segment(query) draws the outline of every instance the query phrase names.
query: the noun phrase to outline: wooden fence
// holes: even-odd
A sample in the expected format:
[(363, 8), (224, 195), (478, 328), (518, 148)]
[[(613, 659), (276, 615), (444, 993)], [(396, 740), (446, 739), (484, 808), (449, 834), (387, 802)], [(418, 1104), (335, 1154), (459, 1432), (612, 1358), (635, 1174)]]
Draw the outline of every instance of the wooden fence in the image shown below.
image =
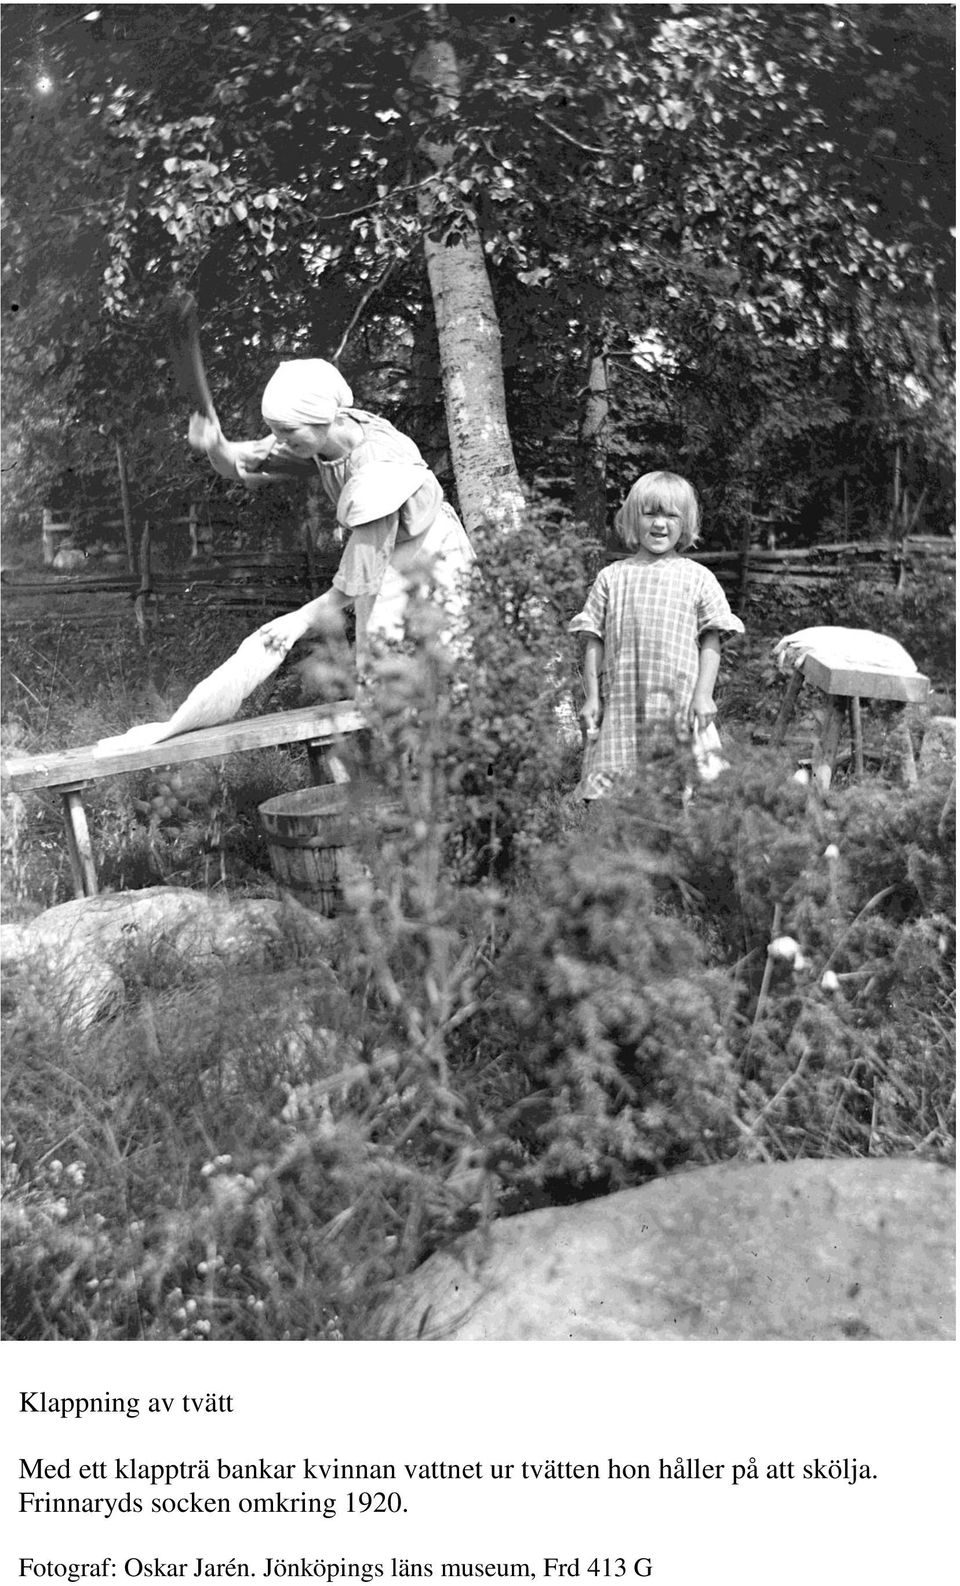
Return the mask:
[[(118, 544), (98, 568), (91, 556), (84, 572), (59, 576), (55, 588), (64, 595), (128, 593), (132, 599), (148, 595), (229, 610), (249, 611), (253, 623), (294, 607), (329, 584), (337, 559), (305, 545), (295, 552), (217, 548), (238, 545), (235, 519), (201, 521), (195, 506), (187, 515), (159, 523), (153, 537), (182, 537), (183, 562), (176, 571), (151, 569), (151, 534), (146, 530), (141, 541), (139, 568), (122, 570), (116, 563), (128, 560)], [(754, 542), (735, 550), (694, 550), (691, 558), (714, 571), (736, 607), (747, 607), (751, 595), (773, 587), (798, 594), (827, 590), (852, 574), (879, 589), (904, 589), (912, 578), (934, 569), (945, 573), (955, 565), (954, 539), (927, 535), (771, 549)], [(67, 516), (45, 508), (43, 516), (43, 560), (48, 566), (54, 544), (70, 537)], [(41, 578), (5, 576), (6, 591), (17, 596), (49, 595), (54, 587), (49, 574)], [(119, 520), (102, 524), (104, 535), (116, 531), (118, 539), (124, 526)], [(630, 553), (613, 551), (608, 560), (618, 560)]]
[[(912, 577), (928, 569), (946, 573), (955, 567), (956, 542), (950, 537), (915, 536), (896, 541), (841, 542), (798, 548), (768, 549), (755, 544), (744, 550), (690, 552), (692, 559), (712, 569), (729, 594), (742, 606), (748, 602), (751, 592), (776, 587), (798, 593), (828, 589), (851, 575), (880, 589), (903, 589)], [(611, 559), (622, 559), (626, 551)]]

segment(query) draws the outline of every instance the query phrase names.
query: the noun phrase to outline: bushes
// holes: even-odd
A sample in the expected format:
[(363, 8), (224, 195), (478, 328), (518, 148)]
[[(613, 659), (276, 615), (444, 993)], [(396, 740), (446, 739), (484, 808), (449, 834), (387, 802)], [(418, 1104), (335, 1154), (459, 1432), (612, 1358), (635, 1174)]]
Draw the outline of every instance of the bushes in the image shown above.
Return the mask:
[[(669, 866), (698, 896), (713, 924), (713, 957), (729, 969), (740, 992), (729, 1038), (743, 1080), (742, 1120), (747, 1126), (744, 1148), (768, 1155), (896, 1154), (907, 1147), (950, 1154), (953, 1135), (952, 1055), (954, 951), (951, 856), (954, 850), (955, 806), (950, 776), (942, 770), (908, 792), (868, 781), (835, 791), (827, 801), (788, 780), (771, 757), (759, 756), (699, 793), (685, 820), (674, 825), (665, 844)], [(775, 957), (769, 947), (778, 938), (782, 944)]]
[(523, 853), (559, 830), (558, 789), (577, 778), (579, 742), (571, 700), (577, 645), (565, 629), (587, 585), (587, 562), (595, 547), (570, 533), (545, 533), (533, 514), (519, 531), (508, 536), (492, 528), (475, 535), (479, 559), (473, 578), (470, 605), (470, 655), (458, 669), (458, 682), (451, 698), (445, 733), (445, 774), (456, 805), (463, 874), (506, 874)]
[(529, 1094), (539, 1098), (535, 1114), (521, 1108), (518, 1138), (526, 1153), (518, 1179), (570, 1185), (580, 1180), (604, 1188), (639, 1182), (678, 1163), (716, 1160), (730, 1146), (733, 1072), (724, 1037), (729, 989), (724, 977), (706, 968), (700, 942), (689, 927), (656, 909), (650, 856), (640, 848), (613, 849), (578, 836), (548, 850), (533, 871), (529, 890), (512, 901), (507, 944), (497, 966), (493, 1003), (499, 1017), (498, 1032)]
[[(346, 915), (316, 933), (291, 902), (277, 959), (256, 972), (195, 976), (129, 957), (124, 1012), (77, 1037), (60, 1028), (39, 986), (11, 994), (5, 1007), (4, 1284), (7, 1336), (22, 1338), (368, 1338), (381, 1288), (452, 1234), (505, 1210), (599, 1193), (695, 1162), (804, 1155), (949, 1153), (953, 1122), (953, 801), (947, 776), (937, 771), (908, 793), (870, 777), (823, 797), (791, 780), (782, 755), (731, 751), (732, 769), (682, 802), (692, 769), (681, 751), (653, 751), (632, 789), (586, 814), (566, 799), (578, 758), (556, 730), (574, 664), (562, 630), (583, 589), (578, 559), (534, 532), (490, 545), (473, 610), (473, 651), (453, 667), (428, 604), (414, 607), (410, 645), (384, 658), (371, 709), (377, 728), (366, 768), (379, 810), (346, 883)], [(113, 846), (128, 879), (138, 843), (169, 865), (211, 800), (183, 785), (152, 806), (143, 785), (118, 792)], [(248, 827), (242, 815), (290, 773), (244, 761), (243, 779), (229, 783), (238, 855)]]

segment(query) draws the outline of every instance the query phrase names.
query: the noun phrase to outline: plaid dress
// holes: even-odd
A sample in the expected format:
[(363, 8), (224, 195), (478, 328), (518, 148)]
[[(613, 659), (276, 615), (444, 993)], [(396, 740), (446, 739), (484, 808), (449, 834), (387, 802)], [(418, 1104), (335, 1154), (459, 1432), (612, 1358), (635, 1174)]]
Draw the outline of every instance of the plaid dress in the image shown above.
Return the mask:
[(743, 624), (732, 612), (720, 584), (708, 569), (677, 554), (651, 561), (635, 556), (604, 567), (591, 589), (582, 611), (569, 624), (570, 631), (595, 635), (605, 644), (601, 691), (603, 712), (598, 739), (586, 745), (579, 795), (585, 799), (600, 798), (618, 776), (636, 770), (640, 737), (651, 728), (664, 728), (682, 738), (688, 735), (688, 714), (698, 674), (700, 637), (707, 629), (743, 633)]

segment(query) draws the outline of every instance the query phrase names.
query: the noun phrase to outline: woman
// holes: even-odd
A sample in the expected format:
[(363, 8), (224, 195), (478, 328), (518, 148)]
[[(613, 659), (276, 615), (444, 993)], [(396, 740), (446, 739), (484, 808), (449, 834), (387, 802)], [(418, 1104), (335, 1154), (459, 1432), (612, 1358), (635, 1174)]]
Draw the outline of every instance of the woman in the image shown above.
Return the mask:
[(245, 698), (274, 672), (293, 645), (310, 634), (321, 636), (341, 630), (343, 608), (356, 607), (357, 662), (362, 671), (374, 638), (402, 638), (409, 585), (430, 576), (450, 621), (449, 638), (463, 610), (466, 574), (475, 558), (466, 533), (414, 443), (383, 419), (353, 406), (352, 391), (334, 366), (320, 359), (282, 362), (263, 393), (262, 412), (272, 434), (256, 442), (227, 442), (217, 422), (195, 412), (187, 436), (192, 447), (205, 452), (217, 473), (253, 487), (318, 471), (324, 490), (336, 509), (339, 537), (348, 536), (332, 588), (322, 596), (256, 630), (223, 665), (198, 684), (168, 722), (144, 724), (115, 739), (102, 740), (98, 748), (105, 753), (120, 747), (142, 747), (232, 718)]
[(475, 557), (465, 532), (414, 443), (386, 420), (354, 406), (351, 389), (335, 367), (322, 359), (282, 362), (263, 393), (262, 412), (272, 434), (259, 441), (230, 443), (214, 421), (194, 413), (189, 430), (190, 445), (205, 452), (217, 473), (252, 486), (317, 470), (325, 493), (336, 509), (339, 534), (348, 536), (332, 588), (317, 599), (257, 630), (267, 648), (285, 654), (298, 639), (338, 629), (344, 606), (355, 605), (358, 665), (367, 659), (371, 639), (401, 637), (409, 581), (430, 571), (451, 618), (463, 610), (459, 585)]

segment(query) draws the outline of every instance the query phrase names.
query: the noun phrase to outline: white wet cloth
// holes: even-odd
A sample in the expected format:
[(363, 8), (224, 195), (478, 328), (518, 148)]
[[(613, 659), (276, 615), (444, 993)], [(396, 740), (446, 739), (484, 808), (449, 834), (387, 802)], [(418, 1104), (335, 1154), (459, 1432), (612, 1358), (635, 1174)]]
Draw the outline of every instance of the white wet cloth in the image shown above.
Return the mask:
[(896, 641), (888, 636), (868, 630), (841, 627), (824, 626), (805, 629), (781, 638), (773, 649), (781, 672), (799, 668), (809, 655), (827, 667), (880, 671), (908, 675), (917, 674), (918, 668), (906, 650)]
[(138, 725), (123, 735), (98, 741), (95, 752), (102, 755), (121, 749), (147, 747), (184, 733), (230, 720), (236, 713), (244, 699), (277, 670), (286, 652), (265, 645), (257, 631), (248, 637), (231, 657), (198, 685), (168, 721)]
[(722, 756), (720, 735), (714, 722), (710, 722), (706, 727), (694, 730), (691, 740), (691, 747), (700, 780), (708, 782), (715, 780), (724, 770), (729, 769), (729, 762)]

